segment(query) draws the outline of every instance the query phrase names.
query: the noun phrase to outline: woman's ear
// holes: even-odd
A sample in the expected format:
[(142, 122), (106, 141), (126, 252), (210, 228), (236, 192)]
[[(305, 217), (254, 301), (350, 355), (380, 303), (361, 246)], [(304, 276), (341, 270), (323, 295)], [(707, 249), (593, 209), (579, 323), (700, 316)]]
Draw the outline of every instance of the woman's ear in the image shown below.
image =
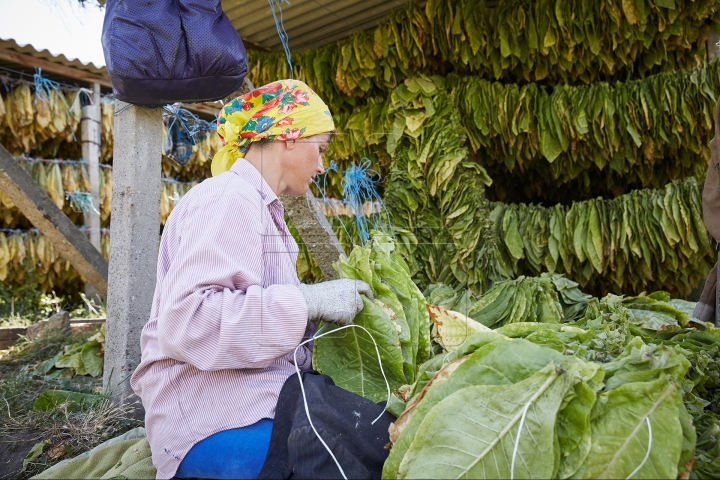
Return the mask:
[(295, 141), (291, 139), (289, 139), (285, 141), (285, 145), (287, 149), (291, 150), (294, 149), (295, 143)]

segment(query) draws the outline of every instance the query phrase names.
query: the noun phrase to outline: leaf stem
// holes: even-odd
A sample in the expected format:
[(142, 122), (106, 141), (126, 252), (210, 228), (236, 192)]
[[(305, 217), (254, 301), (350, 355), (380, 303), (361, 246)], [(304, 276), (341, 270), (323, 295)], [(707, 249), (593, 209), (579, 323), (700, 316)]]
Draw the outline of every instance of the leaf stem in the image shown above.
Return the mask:
[[(474, 461), (463, 471), (456, 477), (458, 479), (465, 475), (487, 454), (495, 447), (521, 418), (526, 410), (525, 408), (521, 408), (502, 431), (499, 432), (495, 439), (487, 447), (484, 451), (480, 453)], [(553, 373), (530, 399), (523, 407), (527, 405), (532, 405), (551, 385), (551, 384), (565, 372), (555, 369)]]

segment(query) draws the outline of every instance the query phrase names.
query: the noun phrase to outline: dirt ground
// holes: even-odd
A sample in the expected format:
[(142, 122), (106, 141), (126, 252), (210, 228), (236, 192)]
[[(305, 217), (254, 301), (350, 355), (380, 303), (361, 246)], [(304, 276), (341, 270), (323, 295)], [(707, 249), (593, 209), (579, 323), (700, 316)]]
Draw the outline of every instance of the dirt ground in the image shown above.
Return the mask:
[(0, 480), (9, 480), (14, 478), (21, 472), (23, 464), (23, 460), (35, 444), (44, 440), (49, 440), (49, 436), (36, 431), (20, 431), (3, 437), (0, 441)]

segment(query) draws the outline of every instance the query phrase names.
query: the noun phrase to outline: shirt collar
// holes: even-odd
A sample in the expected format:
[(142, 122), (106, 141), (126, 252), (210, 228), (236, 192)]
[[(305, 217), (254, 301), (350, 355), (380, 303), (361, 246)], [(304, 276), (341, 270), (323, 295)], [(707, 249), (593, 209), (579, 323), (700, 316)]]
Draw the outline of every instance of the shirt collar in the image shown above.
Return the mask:
[(234, 163), (230, 170), (244, 179), (256, 189), (263, 199), (266, 206), (269, 205), (276, 200), (280, 201), (277, 196), (269, 186), (257, 169), (245, 159), (239, 158)]

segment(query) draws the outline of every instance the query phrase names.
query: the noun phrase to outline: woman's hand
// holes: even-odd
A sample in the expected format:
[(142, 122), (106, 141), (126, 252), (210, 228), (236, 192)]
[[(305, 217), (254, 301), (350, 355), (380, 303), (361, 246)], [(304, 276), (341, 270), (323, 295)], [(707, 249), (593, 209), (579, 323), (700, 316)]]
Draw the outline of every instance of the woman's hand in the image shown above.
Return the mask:
[(374, 299), (370, 286), (365, 281), (348, 279), (339, 279), (311, 285), (302, 284), (298, 286), (304, 297), (307, 305), (309, 321), (321, 321), (330, 322), (343, 326), (351, 324), (356, 315), (362, 311), (364, 305), (360, 294), (364, 294), (370, 301)]

